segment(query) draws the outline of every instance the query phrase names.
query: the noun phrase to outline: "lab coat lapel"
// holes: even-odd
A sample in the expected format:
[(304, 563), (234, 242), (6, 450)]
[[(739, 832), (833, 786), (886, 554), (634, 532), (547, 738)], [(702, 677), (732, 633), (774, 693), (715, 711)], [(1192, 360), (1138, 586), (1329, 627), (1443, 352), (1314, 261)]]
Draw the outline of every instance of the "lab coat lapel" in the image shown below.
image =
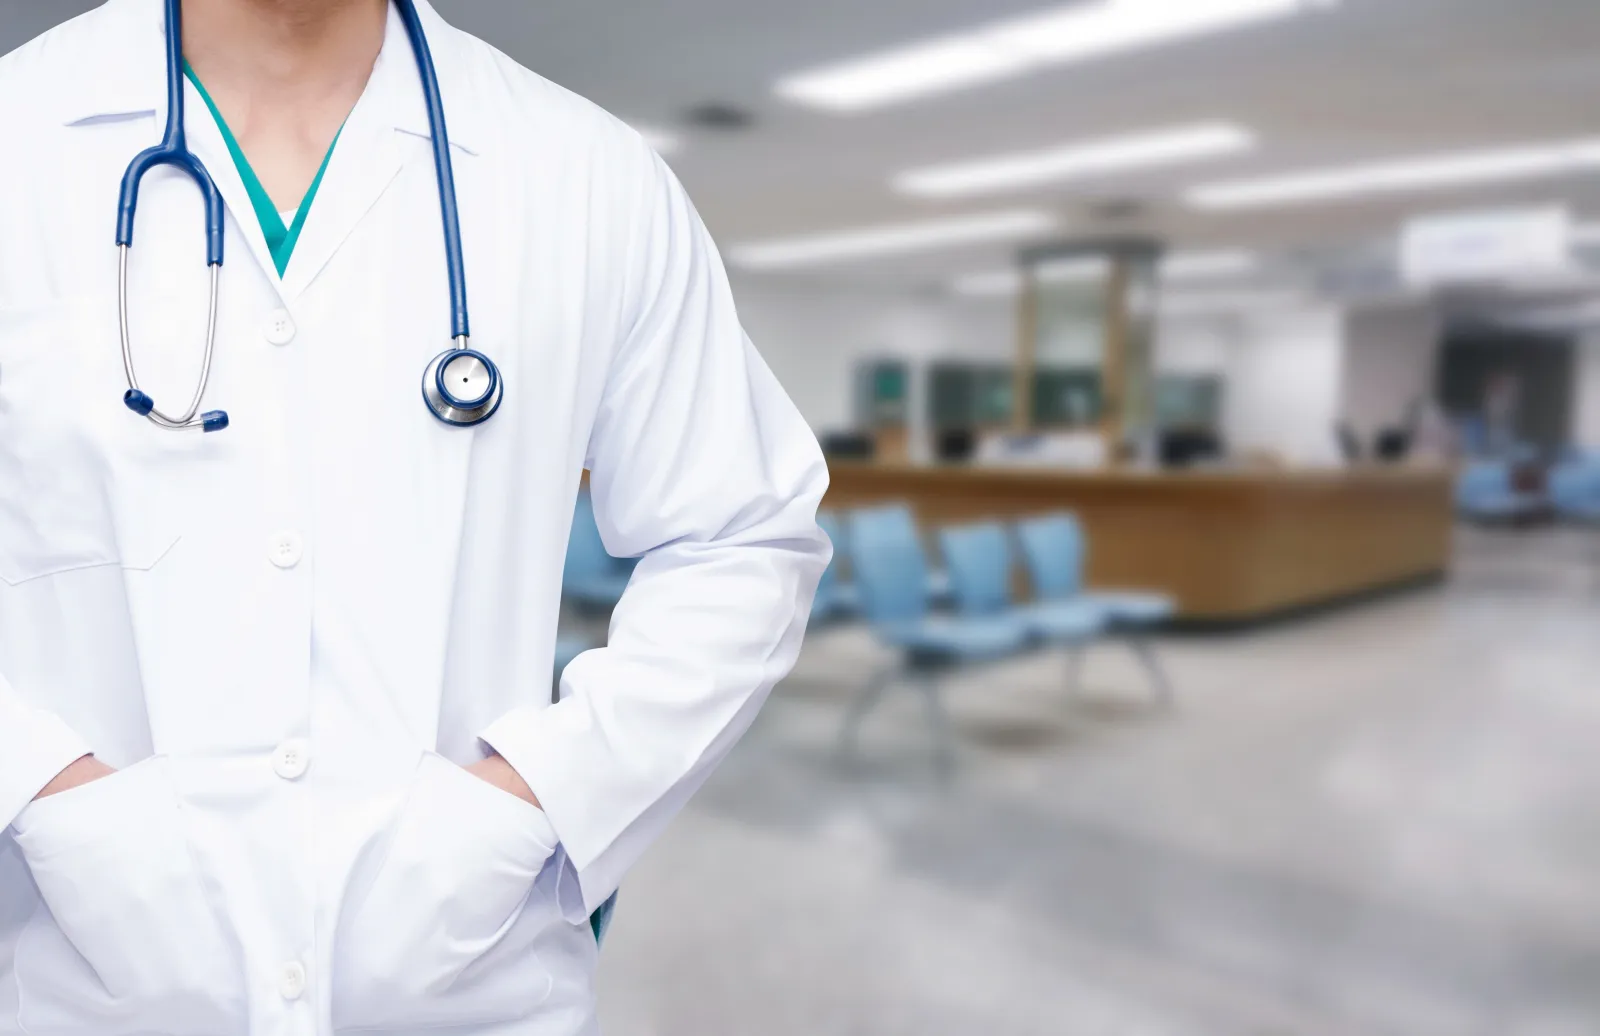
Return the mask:
[[(62, 123), (92, 131), (98, 124), (148, 118), (150, 134), (125, 155), (118, 151), (110, 161), (128, 161), (136, 151), (159, 142), (167, 118), (164, 11), (158, 0), (112, 0), (85, 22), (86, 40), (97, 51), (93, 73), (40, 87), (45, 104), (59, 108)], [(225, 233), (225, 263), (236, 263), (248, 252), (275, 283), (275, 268), (249, 197), (215, 121), (199, 93), (185, 81), (185, 127), (191, 152), (199, 158), (222, 194), (231, 223)], [(147, 183), (180, 173), (157, 169), (145, 178)]]
[(283, 277), (283, 296), (291, 301), (306, 290), (383, 195), (407, 162), (417, 153), (412, 141), (403, 141), (395, 131), (396, 110), (411, 100), (407, 87), (407, 70), (416, 78), (410, 46), (402, 25), (391, 7), (385, 41), (366, 88), (345, 123)]
[[(277, 284), (276, 268), (248, 192), (214, 117), (193, 85), (186, 81), (185, 126), (191, 152), (201, 161), (222, 195), (229, 219), (225, 233), (224, 268), (237, 265), (244, 257), (241, 250), (256, 262), (268, 281)], [(163, 122), (166, 115), (163, 111), (159, 117)]]

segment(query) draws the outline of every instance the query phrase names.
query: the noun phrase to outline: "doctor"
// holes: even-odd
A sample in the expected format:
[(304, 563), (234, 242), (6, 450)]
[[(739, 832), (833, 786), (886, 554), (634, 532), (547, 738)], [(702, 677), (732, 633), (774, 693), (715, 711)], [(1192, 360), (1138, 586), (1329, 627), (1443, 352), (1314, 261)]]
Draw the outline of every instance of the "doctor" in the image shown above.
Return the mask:
[[(671, 173), (627, 127), (445, 23), (419, 0), (113, 0), (0, 60), (0, 596), (0, 1035), (63, 1036), (374, 1033), (547, 1036), (595, 1032), (593, 913), (751, 722), (767, 692), (792, 664), (828, 546), (813, 519), (827, 477), (812, 436), (742, 332), (715, 248)], [(565, 544), (583, 469), (611, 552), (642, 557), (604, 646), (571, 664), (553, 706), (549, 686)]]

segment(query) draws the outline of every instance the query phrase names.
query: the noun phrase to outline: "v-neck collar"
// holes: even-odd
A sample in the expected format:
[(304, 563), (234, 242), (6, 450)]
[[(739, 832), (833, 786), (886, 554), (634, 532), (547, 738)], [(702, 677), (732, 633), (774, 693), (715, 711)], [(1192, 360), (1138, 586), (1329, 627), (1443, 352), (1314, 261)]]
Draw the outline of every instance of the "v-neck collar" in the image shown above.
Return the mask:
[[(295, 299), (308, 289), (407, 164), (427, 161), (431, 128), (407, 32), (392, 3), (384, 43), (366, 88), (341, 129), (338, 146), (330, 153), (317, 194), (316, 216), (300, 220), (302, 232), (295, 241), (293, 261), (280, 273), (240, 171), (225, 169), (234, 163), (214, 117), (196, 118), (201, 96), (188, 79), (190, 148), (197, 160), (217, 172), (214, 179), (238, 233), (228, 235), (229, 256), (243, 244), (285, 303)], [(166, 121), (167, 89), (163, 56), (164, 25), (162, 0), (106, 0), (105, 4), (79, 20), (97, 74), (55, 76), (39, 91), (41, 104), (65, 125), (87, 132), (104, 123), (134, 117), (149, 117), (154, 133)], [(476, 158), (489, 152), (506, 127), (493, 119), (482, 96), (481, 63), (466, 62), (465, 37), (440, 18), (427, 0), (414, 0), (432, 48), (449, 120), (449, 142), (456, 159)]]
[(220, 111), (186, 59), (183, 72), (199, 94), (213, 117), (246, 191), (280, 278), (284, 275), (306, 219), (343, 130), (342, 126), (331, 144), (312, 182), (295, 212), (293, 224), (286, 226), (275, 204), (261, 182)]

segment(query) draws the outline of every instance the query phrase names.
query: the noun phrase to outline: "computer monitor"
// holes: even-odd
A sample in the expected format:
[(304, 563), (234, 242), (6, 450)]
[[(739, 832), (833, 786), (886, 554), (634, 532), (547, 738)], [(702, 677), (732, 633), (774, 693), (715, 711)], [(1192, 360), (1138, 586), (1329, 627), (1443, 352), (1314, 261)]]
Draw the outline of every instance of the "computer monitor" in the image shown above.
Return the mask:
[(1169, 467), (1187, 467), (1198, 463), (1221, 460), (1223, 453), (1223, 446), (1219, 435), (1213, 429), (1199, 428), (1168, 428), (1161, 432), (1158, 445), (1161, 465)]
[(963, 463), (971, 460), (976, 452), (977, 444), (977, 436), (971, 428), (949, 428), (939, 431), (936, 440), (936, 455), (941, 462), (952, 463)]
[(876, 452), (876, 439), (871, 434), (859, 431), (825, 432), (820, 438), (820, 445), (825, 456), (831, 459), (872, 460)]

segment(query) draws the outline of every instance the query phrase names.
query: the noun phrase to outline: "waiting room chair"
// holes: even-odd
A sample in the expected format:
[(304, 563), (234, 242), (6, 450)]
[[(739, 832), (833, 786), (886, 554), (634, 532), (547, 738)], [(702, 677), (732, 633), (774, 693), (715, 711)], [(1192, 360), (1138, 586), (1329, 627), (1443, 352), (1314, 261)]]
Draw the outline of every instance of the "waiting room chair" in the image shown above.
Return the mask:
[(856, 587), (844, 580), (841, 570), (848, 561), (848, 545), (842, 524), (832, 512), (819, 512), (816, 522), (833, 544), (834, 550), (833, 558), (821, 577), (809, 619), (813, 626), (854, 615), (859, 611), (860, 598)]
[(1066, 645), (1069, 649), (1068, 693), (1077, 692), (1078, 658), (1081, 649), (1105, 630), (1108, 621), (1104, 610), (1080, 598), (1037, 602), (1020, 606), (1013, 601), (1012, 584), (1014, 561), (1010, 538), (1004, 526), (991, 522), (943, 529), (939, 537), (950, 575), (957, 614), (972, 617), (1005, 617), (1024, 626), (1030, 639), (1038, 643)]
[(563, 599), (580, 611), (589, 614), (608, 612), (618, 603), (630, 580), (636, 561), (616, 558), (607, 552), (600, 534), (589, 494), (584, 492), (578, 496), (567, 548), (562, 587)]
[(1571, 521), (1590, 523), (1600, 522), (1600, 456), (1586, 456), (1578, 455), (1552, 469), (1548, 481), (1550, 501), (1558, 516)]
[[(1150, 638), (1151, 631), (1173, 617), (1176, 605), (1170, 596), (1156, 592), (1121, 590), (1086, 590), (1083, 577), (1086, 543), (1080, 524), (1072, 514), (1060, 513), (1019, 522), (1017, 532), (1036, 601), (1032, 607), (1041, 615), (1049, 615), (1057, 609), (1090, 606), (1100, 611), (1109, 633), (1125, 642), (1148, 674), (1157, 700), (1165, 706), (1173, 703), (1173, 690)], [(1086, 644), (1073, 649), (1072, 664), (1074, 686), (1083, 661)]]
[(554, 660), (554, 675), (558, 681), (561, 674), (576, 657), (596, 646), (589, 638), (571, 634), (558, 634), (555, 647)]
[(1549, 500), (1542, 494), (1521, 490), (1516, 487), (1514, 467), (1510, 462), (1494, 460), (1473, 462), (1464, 467), (1458, 476), (1455, 497), (1458, 513), (1471, 520), (1482, 522), (1515, 522), (1532, 518), (1549, 510)]
[(941, 676), (956, 668), (1011, 657), (1029, 648), (1028, 627), (1008, 616), (934, 615), (929, 613), (928, 566), (915, 522), (908, 507), (897, 505), (857, 511), (849, 516), (848, 531), (854, 575), (861, 594), (862, 612), (880, 641), (899, 651), (899, 661), (874, 675), (846, 714), (838, 737), (842, 754), (853, 755), (861, 723), (891, 687), (901, 682), (913, 683), (921, 692), (935, 741), (935, 763), (944, 772), (953, 765), (955, 751), (940, 688)]

